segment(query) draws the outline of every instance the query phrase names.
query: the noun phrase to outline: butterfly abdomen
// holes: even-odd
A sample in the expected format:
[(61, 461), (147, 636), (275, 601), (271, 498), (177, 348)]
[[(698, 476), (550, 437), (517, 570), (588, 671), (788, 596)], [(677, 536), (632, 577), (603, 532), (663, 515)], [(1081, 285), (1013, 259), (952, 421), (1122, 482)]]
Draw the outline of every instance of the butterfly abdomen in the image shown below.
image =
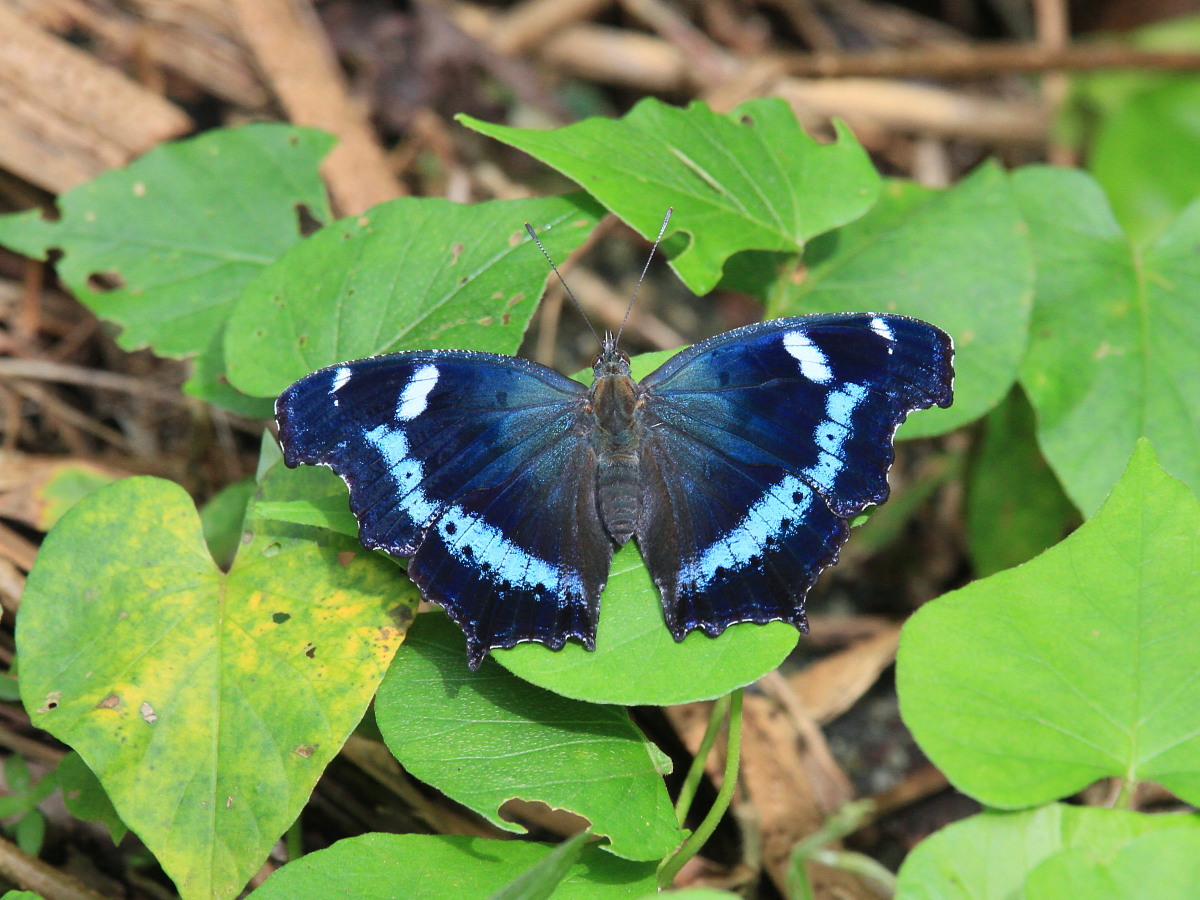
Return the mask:
[(594, 423), (592, 438), (597, 461), (596, 498), (600, 517), (606, 531), (616, 544), (624, 545), (634, 533), (640, 513), (641, 501), (640, 473), (641, 427), (639, 416), (639, 387), (628, 375), (628, 361), (613, 357), (597, 367), (597, 373), (592, 387), (589, 406)]

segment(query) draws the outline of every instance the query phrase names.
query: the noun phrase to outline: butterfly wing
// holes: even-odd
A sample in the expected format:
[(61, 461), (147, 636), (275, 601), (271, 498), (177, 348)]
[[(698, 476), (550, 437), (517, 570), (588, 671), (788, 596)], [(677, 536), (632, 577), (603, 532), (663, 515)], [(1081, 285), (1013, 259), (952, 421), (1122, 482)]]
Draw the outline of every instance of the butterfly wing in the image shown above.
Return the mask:
[(833, 563), (850, 530), (845, 520), (886, 499), (894, 431), (912, 409), (951, 404), (953, 344), (947, 334), (920, 320), (888, 315), (840, 314), (780, 319), (732, 331), (686, 349), (643, 380), (643, 507), (636, 535), (646, 563), (661, 592), (667, 624), (677, 641), (697, 626), (713, 636), (735, 622), (787, 621), (805, 629), (803, 598), (823, 568)]
[(332, 468), (347, 484), (363, 545), (409, 559), (408, 572), (427, 598), (442, 604), (467, 635), (469, 663), (476, 668), (488, 650), (534, 639), (556, 649), (572, 636), (593, 647), (599, 601), (613, 550), (599, 520), (594, 501), (595, 456), (580, 418), (586, 403), (586, 388), (544, 367), (511, 357), (463, 351), (401, 352), (352, 362), (314, 372), (289, 387), (275, 405), (287, 465), (320, 464)]

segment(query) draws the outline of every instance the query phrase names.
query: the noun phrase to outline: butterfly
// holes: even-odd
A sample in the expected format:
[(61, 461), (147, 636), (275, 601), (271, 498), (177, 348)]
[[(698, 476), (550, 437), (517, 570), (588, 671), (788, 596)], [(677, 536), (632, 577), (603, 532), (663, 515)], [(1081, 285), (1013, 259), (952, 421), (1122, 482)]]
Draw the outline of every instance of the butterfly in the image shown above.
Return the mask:
[(807, 631), (803, 598), (850, 534), (847, 520), (887, 498), (894, 432), (911, 410), (951, 404), (953, 341), (926, 321), (890, 314), (852, 313), (782, 318), (729, 331), (687, 348), (637, 383), (630, 376), (630, 361), (610, 334), (595, 361), (591, 387), (524, 359), (467, 350), (406, 351), (332, 365), (299, 379), (280, 395), (275, 408), (286, 465), (327, 465), (346, 482), (362, 545), (408, 559), (407, 572), (426, 598), (443, 606), (466, 634), (468, 665), (475, 670), (490, 650), (535, 640), (557, 651), (572, 637), (594, 650), (600, 602), (614, 550), (634, 537), (660, 594), (666, 625), (677, 642), (695, 628), (715, 637), (733, 623), (785, 621)]

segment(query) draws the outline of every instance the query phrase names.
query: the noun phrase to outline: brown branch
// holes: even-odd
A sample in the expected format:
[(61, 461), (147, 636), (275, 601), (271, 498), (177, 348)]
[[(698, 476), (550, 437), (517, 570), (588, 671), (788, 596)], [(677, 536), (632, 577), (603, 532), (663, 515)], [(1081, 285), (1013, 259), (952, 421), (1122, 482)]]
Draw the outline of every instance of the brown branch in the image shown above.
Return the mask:
[(786, 71), (795, 77), (839, 77), (854, 76), (890, 78), (923, 77), (965, 78), (1016, 72), (1079, 71), (1099, 69), (1156, 69), (1170, 71), (1200, 71), (1200, 53), (1143, 50), (1122, 44), (1093, 44), (1058, 47), (1023, 44), (942, 46), (917, 50), (892, 50), (833, 55), (793, 55), (785, 58)]
[(89, 888), (75, 878), (20, 850), (15, 844), (0, 838), (0, 874), (22, 889), (34, 891), (47, 900), (104, 900), (104, 896)]
[(322, 128), (337, 136), (340, 141), (321, 166), (335, 204), (341, 215), (357, 214), (378, 203), (402, 195), (402, 189), (389, 170), (386, 158), (364, 113), (354, 103), (311, 0), (230, 0), (245, 42), (292, 122)]

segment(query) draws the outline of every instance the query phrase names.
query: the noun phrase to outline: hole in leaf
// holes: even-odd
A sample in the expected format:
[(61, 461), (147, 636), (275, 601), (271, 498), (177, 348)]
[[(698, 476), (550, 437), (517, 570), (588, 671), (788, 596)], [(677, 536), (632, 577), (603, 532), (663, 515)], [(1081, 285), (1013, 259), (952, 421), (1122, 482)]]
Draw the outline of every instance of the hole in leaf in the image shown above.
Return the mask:
[(297, 221), (299, 234), (303, 237), (307, 237), (322, 228), (323, 224), (312, 212), (309, 206), (303, 203), (297, 203), (294, 207), (297, 217)]

